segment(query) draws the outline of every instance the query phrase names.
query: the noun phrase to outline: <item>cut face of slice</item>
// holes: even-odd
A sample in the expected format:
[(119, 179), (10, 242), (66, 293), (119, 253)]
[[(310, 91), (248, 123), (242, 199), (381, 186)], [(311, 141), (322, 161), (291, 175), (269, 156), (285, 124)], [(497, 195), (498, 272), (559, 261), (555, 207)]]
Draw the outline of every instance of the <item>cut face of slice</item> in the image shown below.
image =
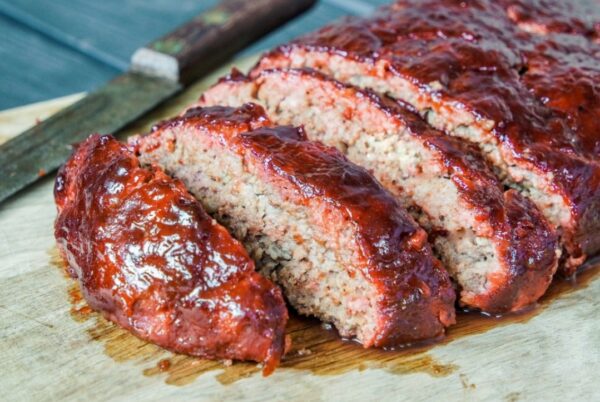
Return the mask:
[(436, 252), (461, 288), (461, 301), (464, 305), (493, 313), (516, 311), (536, 301), (545, 292), (557, 267), (559, 253), (556, 235), (539, 210), (527, 199), (513, 190), (504, 192), (501, 184), (487, 165), (476, 146), (445, 135), (429, 127), (415, 114), (391, 100), (382, 98), (373, 93), (340, 83), (312, 70), (271, 70), (260, 72), (253, 80), (236, 73), (205, 92), (199, 104), (205, 106), (221, 104), (236, 106), (253, 101), (264, 106), (270, 118), (277, 124), (304, 125), (310, 138), (336, 147), (355, 163), (365, 167), (412, 212), (416, 220), (428, 230)]
[(159, 126), (150, 134), (136, 140), (141, 159), (146, 163), (155, 163), (183, 181), (213, 215), (244, 243), (263, 273), (281, 285), (288, 300), (300, 313), (314, 316), (334, 324), (342, 336), (355, 338), (365, 346), (389, 347), (443, 335), (444, 327), (454, 322), (454, 291), (446, 272), (432, 255), (426, 234), (388, 192), (381, 187), (367, 171), (351, 163), (333, 148), (309, 141), (302, 130), (290, 127), (273, 127), (260, 105), (246, 104), (237, 109), (224, 107), (192, 108), (180, 117)]
[(503, 2), (481, 0), (473, 2), (402, 0), (369, 19), (352, 18), (331, 25), (265, 55), (251, 74), (255, 78), (262, 70), (278, 68), (313, 68), (340, 80), (406, 101), (432, 125), (447, 134), (469, 140), (477, 144), (503, 181), (534, 201), (561, 236), (566, 273), (572, 273), (586, 258), (600, 252), (600, 165), (597, 160), (600, 149), (598, 126), (600, 113), (598, 44), (582, 36), (550, 34), (540, 35), (528, 32), (511, 19)]
[(58, 215), (55, 225), (55, 236), (62, 255), (68, 263), (71, 275), (78, 280), (83, 294), (90, 307), (102, 313), (105, 317), (139, 337), (176, 352), (213, 359), (253, 360), (264, 363), (264, 374), (271, 373), (286, 350), (285, 327), (288, 315), (281, 291), (273, 283), (256, 272), (254, 265), (243, 246), (203, 210), (201, 206), (179, 181), (172, 179), (156, 167), (143, 168), (131, 150), (110, 136), (93, 135), (79, 146), (57, 176), (55, 190)]

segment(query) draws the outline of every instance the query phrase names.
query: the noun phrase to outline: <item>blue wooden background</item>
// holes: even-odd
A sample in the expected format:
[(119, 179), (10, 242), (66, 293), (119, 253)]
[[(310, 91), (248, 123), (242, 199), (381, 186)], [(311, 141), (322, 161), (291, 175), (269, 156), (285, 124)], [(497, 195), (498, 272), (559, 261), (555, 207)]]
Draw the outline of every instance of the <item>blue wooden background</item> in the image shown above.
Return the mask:
[[(202, 11), (214, 5), (216, 0), (0, 0), (0, 110), (95, 88), (112, 77), (127, 69), (130, 56), (135, 49), (173, 29)], [(320, 0), (313, 9), (244, 50), (241, 54), (249, 54), (267, 49), (301, 34), (315, 29), (344, 15), (365, 15), (388, 0)]]

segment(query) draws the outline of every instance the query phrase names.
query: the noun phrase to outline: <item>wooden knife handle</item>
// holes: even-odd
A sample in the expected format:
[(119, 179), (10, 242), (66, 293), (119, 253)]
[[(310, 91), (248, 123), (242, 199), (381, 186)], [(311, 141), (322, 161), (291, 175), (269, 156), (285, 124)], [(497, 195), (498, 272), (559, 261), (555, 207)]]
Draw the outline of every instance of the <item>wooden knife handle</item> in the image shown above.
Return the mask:
[(311, 7), (317, 0), (224, 0), (213, 8), (201, 14), (189, 22), (163, 37), (136, 51), (132, 57), (131, 70), (145, 74), (166, 78), (186, 85), (217, 67), (241, 49)]

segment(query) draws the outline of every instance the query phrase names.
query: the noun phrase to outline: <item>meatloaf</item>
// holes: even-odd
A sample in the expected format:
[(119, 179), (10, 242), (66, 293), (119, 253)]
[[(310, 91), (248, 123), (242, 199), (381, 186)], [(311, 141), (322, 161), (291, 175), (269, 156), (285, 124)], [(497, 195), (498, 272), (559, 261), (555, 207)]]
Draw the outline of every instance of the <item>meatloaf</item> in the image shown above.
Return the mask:
[(499, 0), (498, 3), (504, 8), (509, 19), (518, 25), (520, 29), (533, 33), (544, 35), (552, 32), (557, 33), (575, 34), (596, 41), (600, 38), (600, 7), (597, 0)]
[[(447, 0), (400, 0), (369, 18), (348, 18), (271, 51), (262, 58), (251, 74), (256, 78), (262, 69), (312, 67), (342, 81), (369, 88), (408, 102), (432, 125), (448, 134), (476, 142), (505, 183), (533, 200), (559, 232), (565, 251), (565, 273), (570, 274), (588, 257), (600, 251), (600, 165), (597, 158), (600, 152), (600, 73), (600, 46), (593, 31), (598, 25), (590, 21), (600, 8), (600, 2), (590, 2), (584, 7), (558, 0), (537, 1)], [(556, 11), (566, 7), (570, 10), (561, 18)], [(560, 22), (577, 23), (580, 27), (568, 28)], [(531, 28), (536, 20), (544, 29)], [(594, 11), (588, 18), (586, 8)]]
[(264, 362), (264, 374), (270, 373), (283, 355), (286, 343), (284, 331), (288, 315), (281, 291), (272, 282), (255, 272), (255, 266), (243, 246), (203, 210), (200, 204), (187, 192), (182, 183), (169, 177), (157, 167), (142, 168), (134, 154), (111, 136), (92, 135), (78, 147), (71, 158), (61, 169), (56, 179), (55, 198), (59, 213), (55, 223), (55, 236), (62, 256), (68, 262), (70, 275), (78, 280), (83, 294), (89, 305), (107, 318), (141, 338), (176, 352), (213, 359), (237, 359)]
[(265, 107), (271, 120), (278, 124), (304, 125), (311, 138), (336, 147), (354, 162), (366, 168), (411, 211), (418, 222), (428, 230), (435, 250), (460, 287), (462, 304), (492, 313), (502, 313), (518, 310), (536, 301), (547, 289), (558, 263), (558, 247), (556, 235), (539, 210), (530, 201), (514, 190), (505, 191), (474, 145), (431, 129), (419, 116), (397, 103), (365, 90), (341, 83), (314, 70), (264, 70), (252, 80), (236, 72), (204, 93), (200, 101), (201, 106), (219, 105), (238, 106), (248, 102), (260, 103)]
[(281, 285), (288, 300), (300, 313), (315, 316), (334, 325), (342, 336), (354, 338), (365, 346), (388, 347), (440, 336), (446, 326), (454, 322), (454, 292), (447, 273), (433, 256), (425, 233), (387, 191), (382, 188), (367, 171), (351, 163), (335, 149), (307, 140), (303, 130), (289, 126), (273, 126), (261, 106), (246, 103), (237, 109), (228, 107), (192, 108), (179, 117), (160, 124), (148, 135), (134, 140), (142, 162), (159, 164), (170, 174), (181, 179), (208, 211), (246, 245), (262, 273)]

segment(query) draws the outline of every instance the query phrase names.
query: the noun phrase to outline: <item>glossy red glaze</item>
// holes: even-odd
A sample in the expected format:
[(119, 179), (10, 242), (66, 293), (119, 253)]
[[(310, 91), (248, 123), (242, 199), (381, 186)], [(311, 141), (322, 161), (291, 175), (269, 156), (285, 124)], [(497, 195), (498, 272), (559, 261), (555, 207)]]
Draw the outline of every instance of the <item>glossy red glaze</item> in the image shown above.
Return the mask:
[[(252, 88), (243, 92), (258, 93), (263, 82), (267, 80), (274, 80), (282, 85), (298, 86), (297, 79), (324, 90), (334, 99), (346, 98), (349, 104), (362, 105), (362, 110), (382, 111), (388, 118), (383, 124), (390, 123), (398, 127), (398, 133), (406, 128), (437, 156), (439, 162), (454, 182), (462, 200), (469, 205), (479, 221), (488, 224), (492, 231), (489, 236), (496, 245), (507, 275), (488, 278), (488, 292), (477, 296), (476, 300), (469, 300), (469, 304), (490, 313), (503, 313), (518, 310), (535, 302), (542, 296), (550, 283), (556, 268), (558, 243), (557, 235), (535, 205), (514, 190), (505, 191), (502, 184), (485, 161), (476, 145), (454, 137), (447, 136), (429, 126), (418, 116), (410, 105), (386, 97), (382, 97), (369, 90), (363, 90), (340, 82), (314, 70), (306, 69), (262, 70), (255, 78), (247, 77), (238, 72), (221, 80), (216, 86), (226, 85), (223, 89), (215, 88), (219, 92), (236, 91), (227, 86), (236, 85), (252, 85)], [(441, 235), (438, 229), (434, 229), (434, 234)]]
[(335, 149), (315, 142), (308, 141), (302, 129), (290, 127), (271, 127), (263, 108), (254, 104), (246, 104), (239, 108), (214, 107), (189, 109), (180, 117), (164, 123), (151, 135), (140, 139), (142, 153), (147, 145), (151, 153), (153, 141), (160, 141), (160, 131), (175, 127), (185, 127), (193, 132), (199, 142), (205, 141), (208, 145), (216, 137), (226, 148), (238, 153), (264, 172), (264, 176), (274, 181), (298, 202), (307, 206), (314, 199), (331, 204), (332, 208), (341, 212), (354, 227), (364, 260), (363, 270), (366, 280), (373, 283), (379, 293), (378, 305), (383, 321), (376, 323), (379, 332), (373, 346), (387, 347), (443, 335), (444, 327), (453, 323), (455, 294), (447, 274), (432, 254), (426, 234), (398, 204), (394, 198), (378, 184), (366, 170), (350, 162)]
[(504, 275), (500, 272), (496, 275), (487, 277), (489, 293), (477, 295), (471, 303), (490, 313), (505, 313), (519, 310), (536, 302), (545, 292), (550, 284), (558, 263), (557, 257), (558, 237), (538, 208), (529, 200), (514, 190), (504, 191), (491, 170), (487, 168), (475, 146), (452, 137), (422, 132), (424, 142), (431, 148), (436, 150), (462, 197), (478, 213), (476, 218), (490, 224), (493, 232), (491, 235), (506, 271)]
[(454, 322), (453, 306), (455, 297), (447, 274), (433, 257), (426, 235), (388, 193), (362, 168), (349, 162), (335, 149), (316, 142), (307, 141), (305, 134), (300, 129), (289, 127), (264, 128), (242, 135), (241, 146), (262, 161), (265, 170), (294, 185), (300, 195), (306, 202), (315, 197), (325, 200), (344, 212), (349, 222), (353, 222), (364, 258), (368, 261), (363, 268), (364, 275), (378, 288), (380, 309), (385, 312), (385, 329), (379, 333), (375, 346), (391, 346), (415, 340), (430, 338), (443, 333), (443, 327)]
[[(430, 94), (439, 104), (451, 104), (453, 108), (468, 110), (478, 121), (489, 120), (494, 123), (490, 131), (518, 165), (553, 175), (552, 190), (560, 194), (570, 208), (572, 217), (570, 224), (562, 228), (565, 245), (573, 260), (600, 252), (600, 165), (597, 159), (600, 153), (600, 46), (596, 40), (600, 2), (565, 2), (558, 0), (504, 1), (482, 0), (467, 1), (451, 0), (400, 0), (369, 19), (351, 18), (331, 25), (267, 54), (258, 68), (286, 65), (285, 59), (298, 49), (335, 54), (373, 66), (375, 62), (385, 62), (386, 70), (372, 73), (399, 75), (419, 86), (424, 94)], [(521, 22), (533, 19), (546, 28), (543, 34), (526, 31)], [(441, 88), (431, 87), (430, 83), (439, 83)]]
[(546, 34), (551, 32), (577, 34), (585, 36), (593, 40), (598, 40), (600, 33), (600, 5), (597, 0), (500, 0), (501, 5), (505, 8), (509, 18), (523, 29), (540, 34)]
[(252, 261), (241, 244), (232, 238), (226, 230), (206, 214), (198, 202), (187, 192), (182, 183), (169, 177), (157, 167), (142, 168), (134, 154), (125, 146), (110, 136), (93, 135), (78, 147), (72, 157), (61, 169), (56, 179), (55, 192), (58, 214), (55, 226), (55, 235), (62, 254), (68, 262), (72, 276), (78, 279), (84, 296), (91, 307), (137, 336), (176, 352), (213, 359), (253, 360), (265, 363), (264, 373), (271, 373), (284, 353), (287, 312), (280, 290), (256, 272)]

